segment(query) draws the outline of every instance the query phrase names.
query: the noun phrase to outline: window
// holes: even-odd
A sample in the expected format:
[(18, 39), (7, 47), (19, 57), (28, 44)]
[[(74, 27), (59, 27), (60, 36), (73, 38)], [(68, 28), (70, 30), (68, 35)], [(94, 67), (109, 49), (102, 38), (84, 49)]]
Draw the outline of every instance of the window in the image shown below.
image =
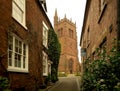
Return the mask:
[(101, 0), (101, 10), (103, 10), (105, 4), (105, 0)]
[(14, 71), (17, 72), (15, 71), (20, 72), (28, 72), (28, 45), (27, 45), (20, 40), (19, 38), (14, 35), (12, 35), (12, 34), (8, 36), (8, 70), (10, 71)]
[(89, 46), (90, 42), (90, 29), (88, 27), (87, 34), (87, 46)]
[(48, 65), (47, 58), (48, 58), (47, 54), (43, 51), (43, 75), (46, 76), (48, 75)]
[(47, 25), (43, 22), (43, 45), (47, 48), (48, 36), (48, 29)]
[(62, 35), (63, 28), (62, 28), (58, 30), (58, 36), (61, 37)]
[(100, 14), (102, 12), (106, 4), (106, 0), (99, 0), (99, 8)]
[(13, 18), (17, 20), (19, 23), (25, 27), (25, 0), (12, 0), (12, 14)]
[(73, 38), (73, 30), (69, 29), (69, 37), (72, 38)]
[(100, 16), (99, 17), (98, 22), (99, 24), (105, 11), (107, 5), (107, 1), (105, 0), (99, 0), (99, 12)]

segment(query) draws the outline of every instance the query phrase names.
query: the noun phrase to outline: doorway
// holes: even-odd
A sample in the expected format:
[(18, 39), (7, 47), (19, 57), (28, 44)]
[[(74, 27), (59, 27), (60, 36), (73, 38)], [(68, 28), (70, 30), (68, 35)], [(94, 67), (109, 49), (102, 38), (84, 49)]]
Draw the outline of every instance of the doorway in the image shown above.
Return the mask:
[(68, 65), (69, 63), (69, 73), (72, 74), (73, 74), (73, 63), (74, 63), (72, 58), (70, 59)]

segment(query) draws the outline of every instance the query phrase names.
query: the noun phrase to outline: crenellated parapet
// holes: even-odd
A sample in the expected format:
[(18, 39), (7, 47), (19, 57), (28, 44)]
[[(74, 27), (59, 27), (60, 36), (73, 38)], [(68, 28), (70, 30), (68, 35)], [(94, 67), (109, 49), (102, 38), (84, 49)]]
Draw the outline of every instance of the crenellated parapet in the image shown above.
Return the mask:
[(64, 22), (68, 22), (70, 24), (74, 26), (76, 26), (76, 21), (75, 24), (72, 20), (72, 17), (71, 19), (67, 19), (65, 14), (65, 17), (62, 19), (59, 18), (58, 23), (59, 24)]

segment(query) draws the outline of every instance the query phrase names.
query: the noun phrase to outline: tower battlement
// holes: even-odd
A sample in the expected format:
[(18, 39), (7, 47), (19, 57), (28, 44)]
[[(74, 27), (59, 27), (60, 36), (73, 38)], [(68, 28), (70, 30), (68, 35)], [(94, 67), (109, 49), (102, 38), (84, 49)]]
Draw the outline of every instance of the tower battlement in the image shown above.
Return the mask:
[(58, 22), (58, 24), (65, 22), (65, 21), (74, 26), (76, 26), (76, 21), (75, 23), (71, 20), (73, 19), (67, 19), (65, 16), (63, 19), (59, 19)]

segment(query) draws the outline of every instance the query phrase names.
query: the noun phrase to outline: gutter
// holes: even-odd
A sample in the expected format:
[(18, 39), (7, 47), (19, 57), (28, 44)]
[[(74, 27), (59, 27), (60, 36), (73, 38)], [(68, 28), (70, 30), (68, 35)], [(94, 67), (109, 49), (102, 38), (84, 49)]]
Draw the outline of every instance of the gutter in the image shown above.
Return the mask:
[[(36, 0), (37, 3), (41, 10), (42, 9), (42, 11), (44, 14), (46, 18), (47, 19), (52, 29), (54, 29), (51, 23), (51, 22), (46, 12), (47, 12), (47, 7), (46, 4), (44, 2), (45, 8), (46, 8), (46, 12), (45, 12), (45, 10), (43, 9), (42, 4), (39, 2), (42, 1), (42, 0)], [(44, 1), (44, 0), (43, 0)]]

